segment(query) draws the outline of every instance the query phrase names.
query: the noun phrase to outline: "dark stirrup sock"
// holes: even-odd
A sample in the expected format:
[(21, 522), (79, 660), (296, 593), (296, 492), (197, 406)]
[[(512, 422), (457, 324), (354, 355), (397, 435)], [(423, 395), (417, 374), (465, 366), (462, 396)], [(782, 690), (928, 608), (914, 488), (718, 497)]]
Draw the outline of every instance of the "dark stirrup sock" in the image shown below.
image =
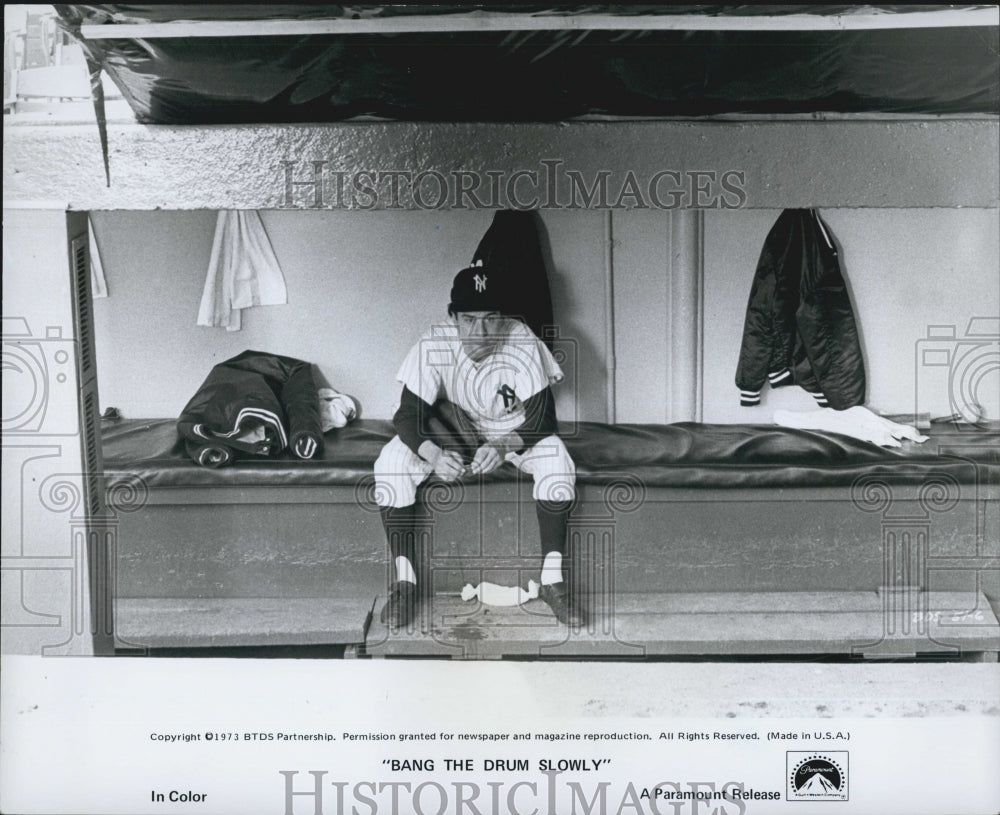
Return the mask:
[(555, 502), (538, 500), (536, 504), (536, 513), (538, 520), (542, 554), (544, 555), (550, 552), (557, 552), (562, 555), (566, 553), (568, 518), (571, 506), (571, 501), (563, 501)]
[(416, 537), (415, 522), (416, 515), (415, 504), (405, 507), (396, 508), (386, 507), (380, 507), (380, 514), (388, 543), (392, 561), (399, 557), (403, 557), (409, 560), (411, 564), (415, 563), (416, 546), (415, 541)]

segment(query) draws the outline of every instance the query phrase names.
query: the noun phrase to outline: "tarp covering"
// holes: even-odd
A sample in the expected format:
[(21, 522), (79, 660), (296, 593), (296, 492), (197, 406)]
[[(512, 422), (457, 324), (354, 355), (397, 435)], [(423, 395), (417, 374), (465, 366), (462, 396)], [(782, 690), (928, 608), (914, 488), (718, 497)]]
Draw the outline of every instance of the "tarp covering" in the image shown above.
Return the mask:
[[(128, 99), (141, 123), (203, 123), (337, 121), (363, 116), (412, 121), (553, 121), (585, 116), (705, 116), (726, 114), (879, 113), (949, 114), (1000, 113), (1000, 40), (996, 26), (934, 28), (777, 31), (578, 30), (322, 34), (294, 36), (83, 39), (88, 54), (100, 62)], [(467, 13), (471, 10), (571, 15), (575, 13), (739, 15), (883, 13), (935, 7), (761, 6), (674, 6), (584, 7), (547, 10), (532, 6), (399, 6), (377, 7), (237, 5), (56, 5), (65, 26), (79, 37), (80, 25), (193, 20), (333, 19)]]

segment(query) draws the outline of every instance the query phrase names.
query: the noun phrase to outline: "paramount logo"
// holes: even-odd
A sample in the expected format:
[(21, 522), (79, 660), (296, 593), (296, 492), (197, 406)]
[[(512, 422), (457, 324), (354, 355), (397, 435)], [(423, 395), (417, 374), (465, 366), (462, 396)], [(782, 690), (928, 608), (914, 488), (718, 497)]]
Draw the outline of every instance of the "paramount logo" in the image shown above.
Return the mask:
[(786, 755), (786, 766), (787, 780), (786, 799), (791, 801), (820, 800), (848, 800), (848, 751), (826, 752), (789, 751)]

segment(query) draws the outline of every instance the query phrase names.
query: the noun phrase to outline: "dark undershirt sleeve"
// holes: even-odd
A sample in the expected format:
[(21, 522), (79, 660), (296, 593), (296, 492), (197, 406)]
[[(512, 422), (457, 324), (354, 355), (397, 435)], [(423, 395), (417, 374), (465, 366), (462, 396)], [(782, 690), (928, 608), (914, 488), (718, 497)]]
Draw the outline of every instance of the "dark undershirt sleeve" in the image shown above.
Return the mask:
[(525, 446), (519, 452), (532, 446), (545, 437), (556, 434), (558, 429), (554, 400), (551, 389), (547, 387), (530, 397), (524, 402), (525, 420), (519, 427), (514, 430), (522, 439)]
[[(532, 446), (542, 439), (557, 432), (558, 427), (553, 396), (550, 388), (547, 387), (524, 402), (525, 416), (524, 422), (514, 430), (522, 439), (524, 446), (520, 452)], [(405, 386), (401, 395), (400, 404), (393, 418), (394, 430), (406, 446), (419, 456), (419, 447), (428, 437), (423, 431), (424, 419), (433, 412), (433, 407), (425, 403)]]
[(414, 393), (404, 386), (402, 393), (399, 407), (393, 417), (394, 430), (406, 446), (419, 456), (419, 447), (426, 438), (421, 431), (422, 419), (430, 413), (431, 406), (426, 404)]

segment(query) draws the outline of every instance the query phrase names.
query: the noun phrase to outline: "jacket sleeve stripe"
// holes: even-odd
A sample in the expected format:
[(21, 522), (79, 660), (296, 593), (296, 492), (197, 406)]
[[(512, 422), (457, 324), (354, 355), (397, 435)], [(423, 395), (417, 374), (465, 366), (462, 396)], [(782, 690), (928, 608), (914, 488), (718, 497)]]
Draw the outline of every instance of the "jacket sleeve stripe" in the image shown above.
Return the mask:
[(244, 408), (238, 414), (235, 421), (234, 429), (227, 433), (217, 433), (216, 436), (220, 438), (228, 438), (239, 434), (240, 429), (240, 425), (245, 418), (258, 418), (262, 423), (273, 426), (278, 435), (280, 443), (280, 449), (284, 449), (288, 444), (288, 439), (281, 421), (279, 417), (275, 414), (262, 408)]

